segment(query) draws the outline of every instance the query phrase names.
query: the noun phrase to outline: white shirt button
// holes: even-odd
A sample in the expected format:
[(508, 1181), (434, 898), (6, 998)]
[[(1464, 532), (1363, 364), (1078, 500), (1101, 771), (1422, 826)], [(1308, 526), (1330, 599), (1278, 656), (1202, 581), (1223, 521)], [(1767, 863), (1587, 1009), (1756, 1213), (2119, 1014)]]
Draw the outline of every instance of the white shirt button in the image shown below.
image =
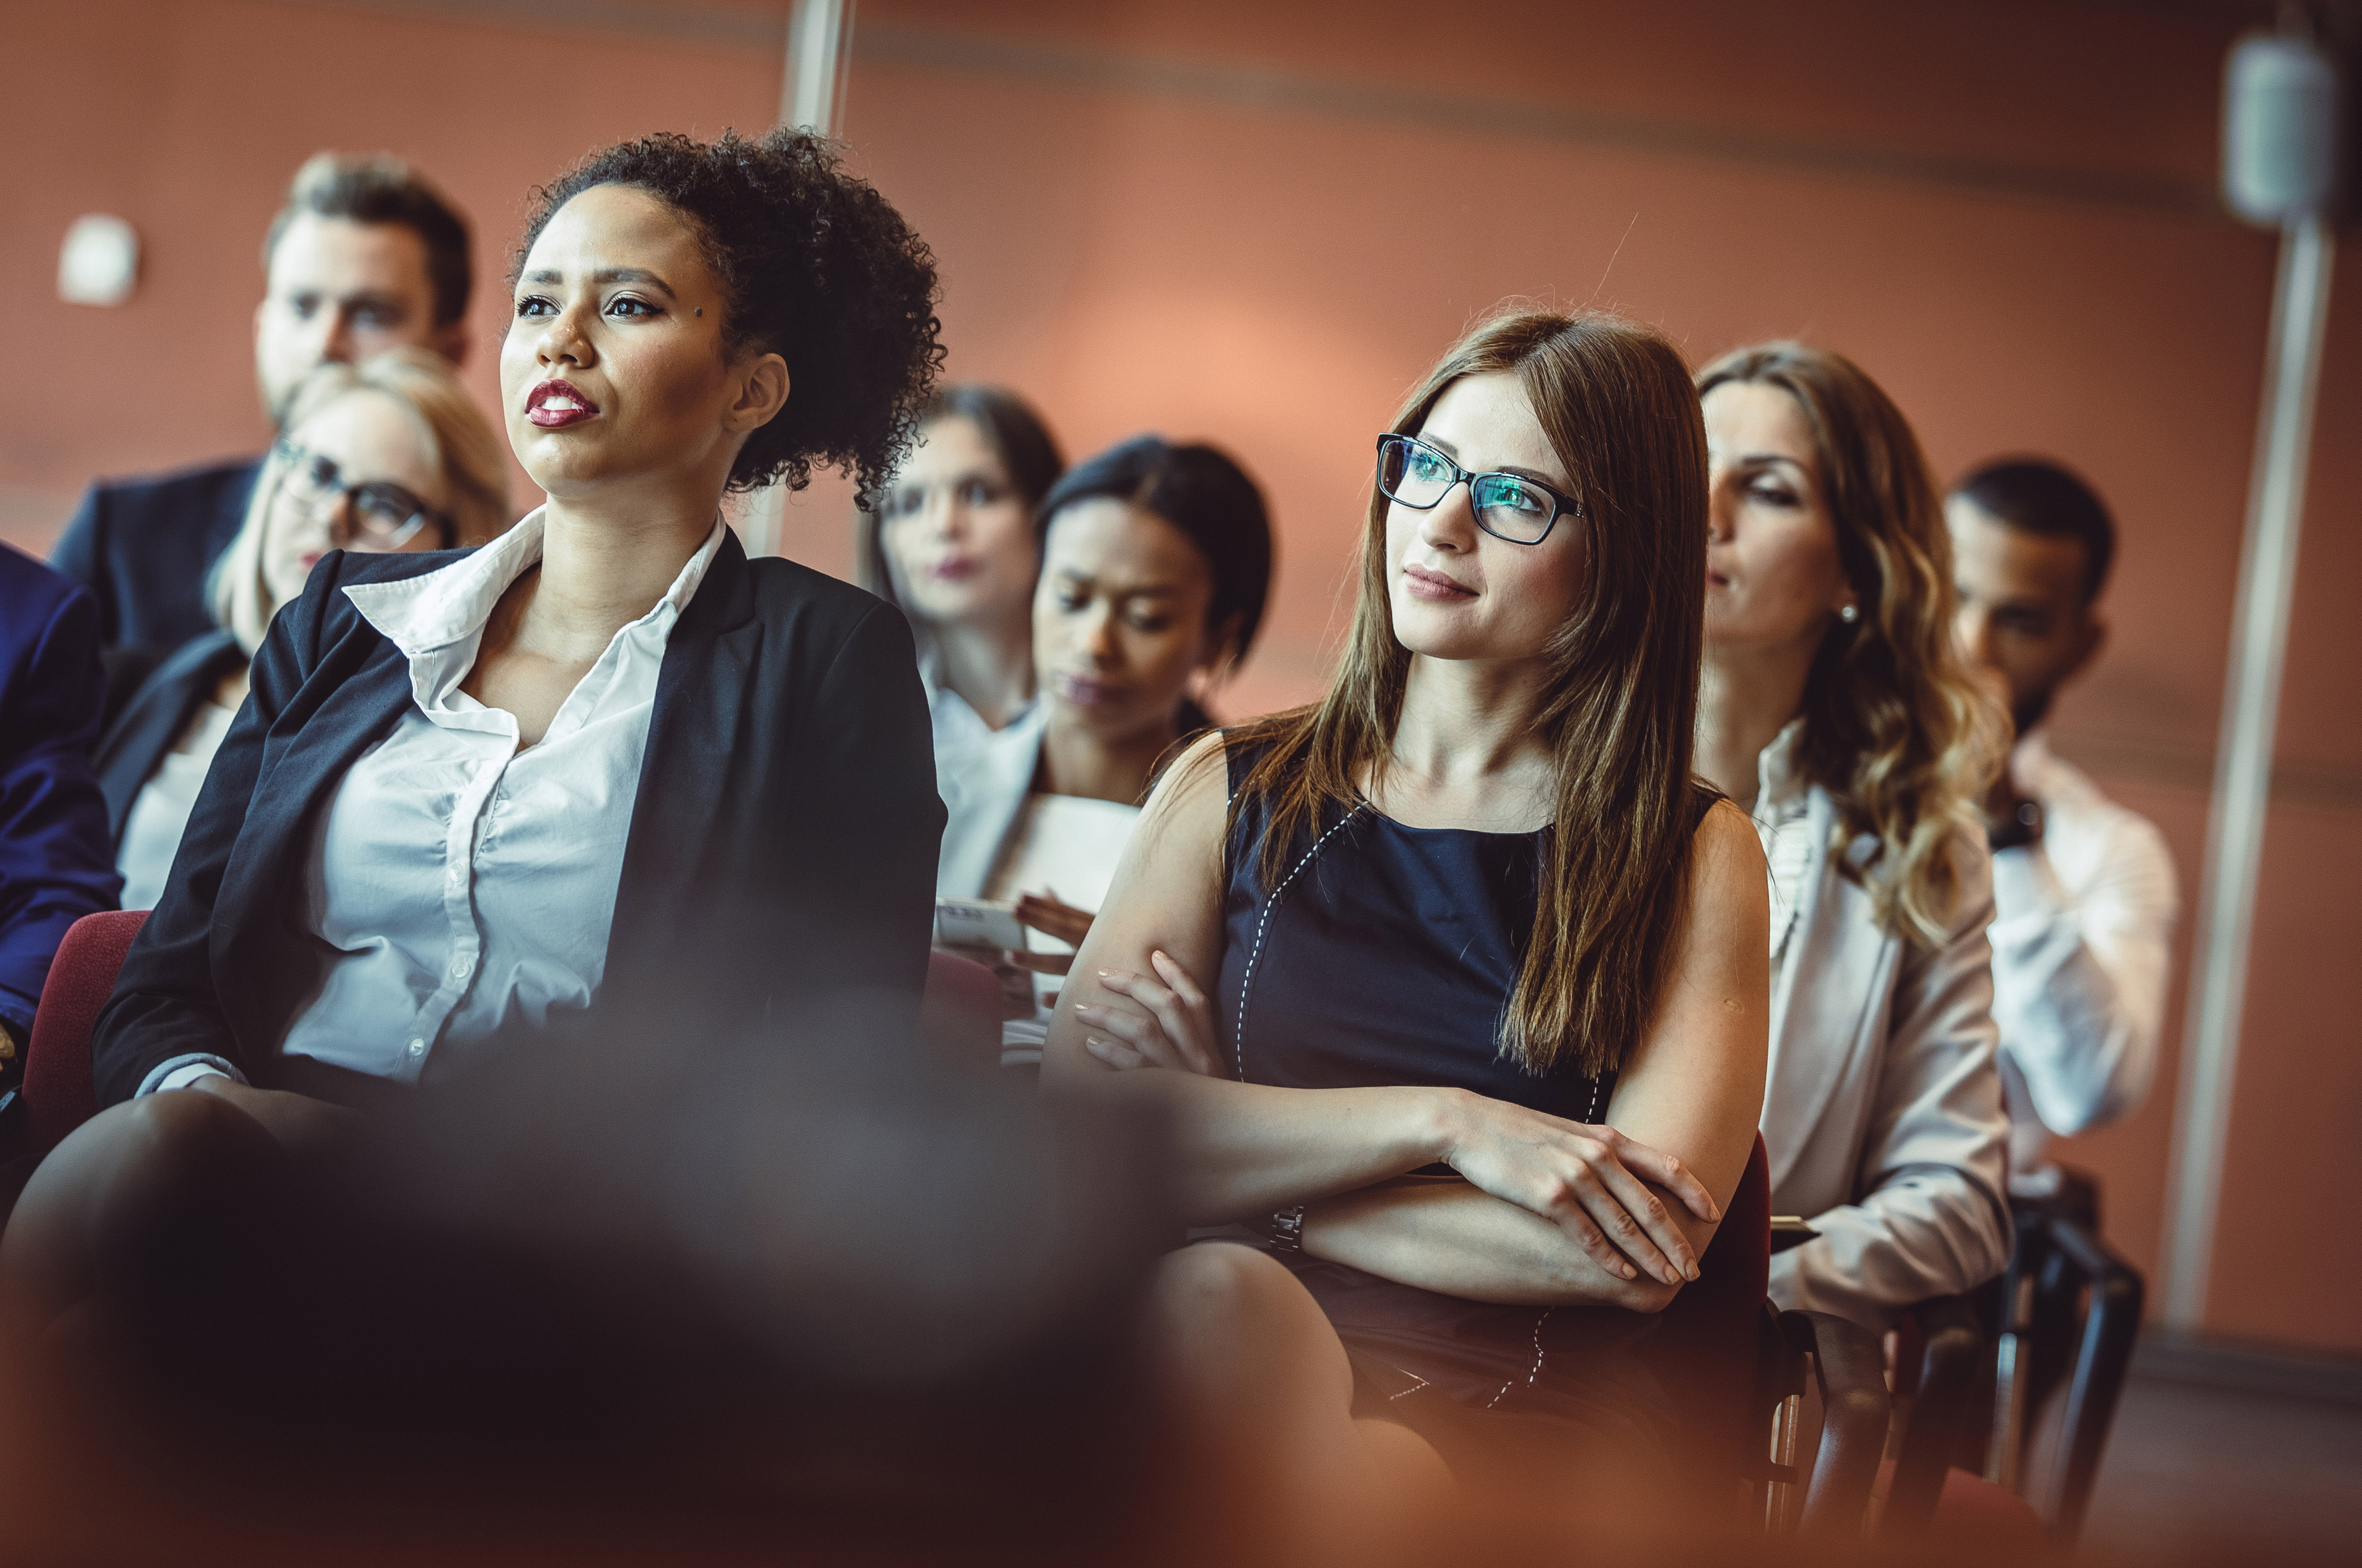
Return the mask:
[(466, 978), (473, 968), (471, 960), (464, 956), (453, 958), (450, 966), (450, 975), (456, 978)]
[(414, 1038), (408, 1044), (408, 1054), (414, 1057), (423, 1055), (426, 1048), (426, 1042), (422, 1038)]

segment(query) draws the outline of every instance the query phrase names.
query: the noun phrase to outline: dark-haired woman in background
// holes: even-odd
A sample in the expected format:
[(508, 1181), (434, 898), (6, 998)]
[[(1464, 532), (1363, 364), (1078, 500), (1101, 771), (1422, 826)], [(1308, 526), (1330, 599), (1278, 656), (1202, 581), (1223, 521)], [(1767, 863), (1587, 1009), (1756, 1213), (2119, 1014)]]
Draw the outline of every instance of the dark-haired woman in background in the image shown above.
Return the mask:
[(338, 1141), (347, 1105), (457, 1076), (522, 1042), (597, 1035), (654, 1052), (753, 1035), (848, 992), (900, 999), (911, 1023), (924, 977), (939, 824), (923, 698), (903, 619), (866, 593), (785, 560), (748, 561), (719, 515), (723, 493), (841, 463), (872, 493), (890, 472), (926, 395), (937, 354), (933, 259), (895, 212), (819, 138), (780, 130), (756, 141), (659, 136), (602, 150), (543, 191), (517, 259), (500, 386), (511, 445), (548, 503), (476, 553), (326, 557), (262, 642), (248, 699), (216, 756), (160, 902), (133, 947), (92, 1044), (102, 1113), (61, 1143), (34, 1175), (0, 1247), (0, 1278), (21, 1327), (71, 1309), (91, 1287), (94, 1252), (142, 1217), (123, 1195), (183, 1190), (211, 1171)]
[(1986, 929), (1993, 918), (1991, 862), (1976, 806), (1999, 758), (1999, 719), (1962, 663), (1952, 636), (1954, 585), (1938, 491), (1908, 421), (1867, 375), (1839, 355), (1781, 342), (1730, 352), (1699, 374), (1712, 469), (1698, 770), (1752, 813), (1769, 863), (1776, 989), (1762, 1122), (1777, 1211), (1807, 1216), (1818, 1234), (1774, 1258), (1770, 1288), (1781, 1306), (1834, 1312), (1879, 1331), (1913, 1302), (1973, 1289), (2001, 1270), (2008, 1253), (2003, 1116)]
[(1268, 594), (1273, 550), (1264, 502), (1252, 479), (1218, 449), (1141, 436), (1076, 466), (1052, 490), (1040, 509), (1037, 530), (1042, 570), (1032, 603), (1032, 653), (1043, 691), (1035, 712), (1010, 727), (1005, 762), (953, 772), (938, 887), (945, 896), (1012, 900), (1033, 937), (1032, 954), (1011, 956), (1037, 975), (1035, 1012), (1004, 1030), (1005, 1061), (1037, 1060), (1060, 976), (1105, 894), (1160, 759), (1211, 723), (1197, 698), (1235, 669), (1252, 646)]
[(876, 509), (856, 512), (856, 577), (862, 586), (900, 607), (911, 622), (928, 691), (938, 758), (989, 742), (1031, 710), (1035, 693), (1031, 614), (1039, 561), (1035, 513), (1065, 468), (1057, 445), (1038, 414), (1010, 391), (988, 385), (959, 385), (939, 391), (924, 410), (911, 448)]
[[(1598, 1496), (1618, 1460), (1660, 1452), (1672, 1416), (1630, 1348), (1689, 1278), (1750, 1153), (1760, 1097), (1768, 990), (1761, 857), (1745, 820), (1691, 778), (1706, 516), (1704, 436), (1686, 367), (1665, 338), (1612, 317), (1526, 313), (1483, 325), (1432, 369), (1380, 441), (1350, 646), (1324, 701), (1206, 740), (1164, 776), (1081, 952), (1051, 1031), (1044, 1085), (1079, 1096), (1147, 1099), (1175, 1130), (1175, 1190), (1190, 1223), (1243, 1225), (1245, 1244), (1198, 1244), (1171, 1255), (1152, 1298), (1151, 1340), (1198, 1439), (1198, 1483), (1242, 1510), (1296, 1526), (1342, 1560), (1455, 1477), (1505, 1476), (1526, 1507)], [(1314, 1542), (1289, 1538), (1271, 1554), (1289, 1561)]]

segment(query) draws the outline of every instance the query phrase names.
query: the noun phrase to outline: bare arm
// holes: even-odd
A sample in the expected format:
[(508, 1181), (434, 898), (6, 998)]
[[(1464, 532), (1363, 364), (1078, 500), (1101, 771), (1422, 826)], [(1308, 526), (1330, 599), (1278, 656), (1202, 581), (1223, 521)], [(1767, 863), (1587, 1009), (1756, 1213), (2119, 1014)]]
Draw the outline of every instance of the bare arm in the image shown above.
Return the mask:
[[(1669, 1287), (1694, 1272), (1694, 1246), (1634, 1171), (1661, 1184), (1698, 1215), (1719, 1217), (1719, 1206), (1677, 1159), (1615, 1134), (1459, 1091), (1403, 1087), (1301, 1091), (1232, 1081), (1210, 1024), (1210, 1006), (1193, 978), (1219, 970), (1226, 794), (1218, 737), (1195, 747), (1153, 796), (1060, 999), (1044, 1057), (1044, 1087), (1065, 1092), (1142, 1096), (1158, 1102), (1175, 1131), (1184, 1212), (1198, 1223), (1257, 1216), (1286, 1204), (1332, 1198), (1437, 1162), (1448, 1162), (1496, 1200), (1552, 1228), (1593, 1259), (1600, 1279), (1635, 1280), (1642, 1270)], [(1760, 858), (1755, 864), (1756, 947), (1763, 947)], [(1760, 1038), (1752, 1082), (1760, 1094)], [(1494, 1226), (1493, 1239), (1521, 1233)]]
[[(1703, 1254), (1751, 1153), (1765, 1081), (1770, 986), (1765, 881), (1760, 847), (1747, 819), (1727, 805), (1711, 812), (1698, 833), (1692, 860), (1688, 904), (1663, 1002), (1620, 1078), (1607, 1115), (1610, 1125), (1629, 1139), (1678, 1158), (1715, 1196), (1716, 1219), (1704, 1219), (1652, 1189), (1652, 1215), (1678, 1227), (1697, 1254)], [(1308, 1209), (1303, 1242), (1308, 1253), (1402, 1282), (1467, 1298), (1514, 1303), (1607, 1302), (1650, 1311), (1663, 1308), (1678, 1287), (1661, 1279), (1613, 1277), (1558, 1224), (1463, 1182), (1394, 1183), (1329, 1199)]]
[(1193, 745), (1153, 792), (1111, 883), (1109, 896), (1076, 953), (1049, 1030), (1042, 1071), (1046, 1090), (1144, 1098), (1157, 1102), (1175, 1130), (1184, 1212), (1192, 1222), (1213, 1223), (1269, 1212), (1277, 1206), (1344, 1192), (1443, 1158), (1440, 1096), (1424, 1089), (1382, 1088), (1309, 1091), (1235, 1082), (1210, 1039), (1203, 1041), (1183, 1072), (1116, 1073), (1087, 1048), (1086, 1040), (1118, 1010), (1137, 1017), (1142, 1010), (1106, 982), (1112, 975), (1154, 973), (1152, 955), (1164, 954), (1192, 976), (1215, 975), (1220, 962), (1227, 784), (1220, 735)]

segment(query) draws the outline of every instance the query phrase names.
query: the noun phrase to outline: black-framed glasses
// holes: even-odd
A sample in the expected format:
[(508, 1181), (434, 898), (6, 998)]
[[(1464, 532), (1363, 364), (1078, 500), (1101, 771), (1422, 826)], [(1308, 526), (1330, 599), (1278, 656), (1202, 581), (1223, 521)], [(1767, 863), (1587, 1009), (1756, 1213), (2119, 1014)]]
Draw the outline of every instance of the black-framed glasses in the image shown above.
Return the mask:
[(1560, 515), (1584, 515), (1580, 502), (1531, 478), (1506, 472), (1470, 473), (1438, 449), (1411, 436), (1390, 433), (1378, 436), (1377, 485), (1388, 499), (1419, 511), (1433, 509), (1459, 483), (1468, 484), (1473, 513), (1479, 527), (1499, 539), (1522, 545), (1539, 545), (1547, 537)]
[(314, 507), (334, 501), (347, 515), (349, 538), (355, 545), (380, 551), (399, 550), (428, 525), (436, 528), (445, 548), (456, 542), (456, 527), (450, 518), (403, 486), (390, 481), (349, 482), (336, 461), (282, 437), (275, 446), (282, 463), (282, 482), (287, 491), (301, 502)]

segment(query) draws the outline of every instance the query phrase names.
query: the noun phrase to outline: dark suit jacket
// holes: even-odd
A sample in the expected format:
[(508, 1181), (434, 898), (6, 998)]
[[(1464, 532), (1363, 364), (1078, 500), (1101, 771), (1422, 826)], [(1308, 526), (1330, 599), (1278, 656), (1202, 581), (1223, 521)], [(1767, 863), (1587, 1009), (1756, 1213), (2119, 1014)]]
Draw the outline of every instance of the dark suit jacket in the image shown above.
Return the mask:
[[(902, 1021), (914, 1021), (932, 939), (933, 868), (944, 814), (935, 790), (930, 723), (907, 625), (889, 605), (789, 560), (749, 560), (731, 536), (672, 632), (663, 663), (623, 865), (602, 985), (589, 1011), (552, 1025), (661, 1046), (688, 1031), (714, 1035), (759, 1030), (851, 993), (891, 996)], [(408, 660), (362, 617), (341, 590), (348, 584), (414, 576), (456, 559), (454, 553), (370, 556), (336, 552), (318, 563), (300, 601), (279, 613), (252, 666), (252, 692), (217, 753), (159, 907), (138, 936), (94, 1034), (94, 1071), (102, 1105), (127, 1099), (157, 1064), (194, 1052), (225, 1056), (259, 1085), (292, 1081), (275, 1054), (296, 1010), (316, 993), (326, 959), (319, 942), (294, 928), (315, 819), (363, 749), (385, 734), (413, 701)]]
[(222, 679), (244, 664), (247, 656), (228, 631), (217, 630), (184, 644), (167, 657), (123, 701), (100, 739), (93, 762), (105, 803), (111, 839), (119, 851), (127, 815), (141, 788), (177, 743), (201, 704), (209, 699)]
[(50, 961), (68, 927), (83, 914), (114, 908), (118, 889), (104, 804), (91, 768), (90, 747), (98, 732), (101, 695), (97, 609), (88, 593), (22, 553), (0, 545), (0, 1017), (21, 1043), (26, 1038)]
[(100, 637), (105, 649), (139, 648), (163, 653), (215, 629), (203, 599), (206, 573), (239, 531), (262, 461), (251, 458), (148, 479), (95, 482), (90, 487), (52, 552), (51, 564), (89, 589), (98, 601)]

